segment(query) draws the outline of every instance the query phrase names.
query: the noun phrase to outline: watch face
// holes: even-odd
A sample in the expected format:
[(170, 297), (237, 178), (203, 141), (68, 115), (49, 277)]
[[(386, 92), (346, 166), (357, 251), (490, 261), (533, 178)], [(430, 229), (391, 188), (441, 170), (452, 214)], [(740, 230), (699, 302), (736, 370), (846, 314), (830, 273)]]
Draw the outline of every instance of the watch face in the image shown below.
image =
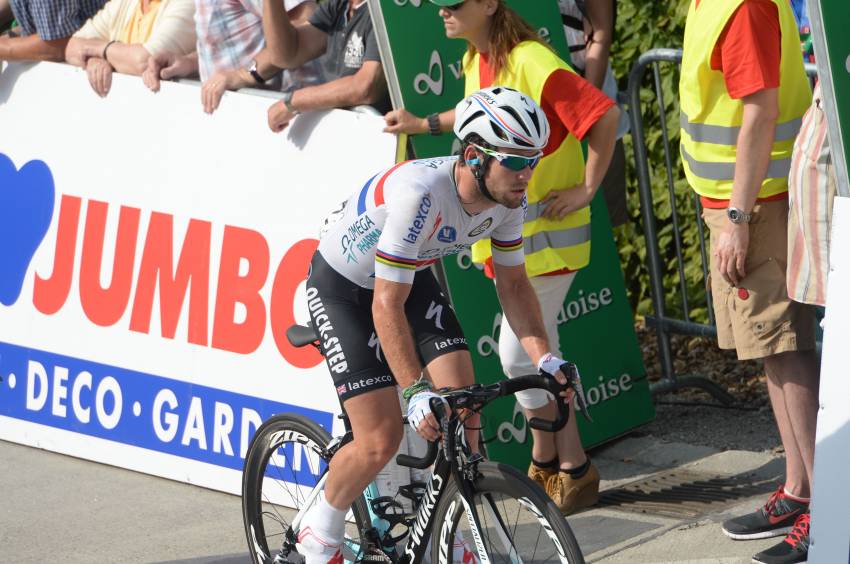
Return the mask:
[(741, 218), (740, 213), (737, 209), (733, 208), (732, 208), (728, 210), (728, 216), (732, 222), (738, 222)]

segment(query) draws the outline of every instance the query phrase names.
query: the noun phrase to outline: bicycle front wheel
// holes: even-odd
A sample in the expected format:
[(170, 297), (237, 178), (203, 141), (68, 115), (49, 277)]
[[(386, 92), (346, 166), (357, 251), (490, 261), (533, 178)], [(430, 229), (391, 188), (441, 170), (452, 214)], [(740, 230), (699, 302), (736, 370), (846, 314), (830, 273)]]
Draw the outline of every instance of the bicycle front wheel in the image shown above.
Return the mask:
[[(584, 560), (577, 542), (567, 522), (551, 499), (522, 473), (508, 465), (486, 462), (478, 465), (478, 475), (473, 482), (474, 493), (472, 502), (467, 506), (460, 493), (455, 479), (450, 481), (436, 509), (430, 561), (445, 564), (474, 561), (469, 553), (478, 554), (478, 560), (494, 563), (523, 564), (559, 562), (563, 564), (583, 564)], [(480, 526), (477, 536), (470, 525), (470, 513), (473, 509), (478, 517)]]
[[(296, 533), (291, 526), (292, 520), (304, 508), (315, 488), (326, 471), (329, 460), (326, 449), (331, 439), (327, 431), (308, 418), (293, 414), (280, 414), (269, 419), (257, 430), (246, 453), (242, 489), (243, 520), (251, 557), (254, 564), (267, 564), (287, 561), (286, 555), (294, 551)], [(355, 522), (346, 527), (346, 537), (343, 551), (348, 561), (354, 561), (365, 543), (361, 537), (364, 530), (370, 526), (368, 513), (364, 499), (361, 495), (353, 504), (349, 519)]]

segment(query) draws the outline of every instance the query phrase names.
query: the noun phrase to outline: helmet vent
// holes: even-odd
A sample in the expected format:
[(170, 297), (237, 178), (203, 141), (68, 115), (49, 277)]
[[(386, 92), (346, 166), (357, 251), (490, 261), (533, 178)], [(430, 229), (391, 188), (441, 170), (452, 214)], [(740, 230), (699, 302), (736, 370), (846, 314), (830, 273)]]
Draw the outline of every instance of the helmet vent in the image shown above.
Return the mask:
[(540, 123), (538, 114), (534, 111), (526, 110), (526, 111), (530, 118), (536, 129), (536, 134), (540, 135)]
[(512, 116), (524, 131), (526, 135), (531, 135), (531, 133), (527, 126), (524, 124), (518, 112), (513, 108), (509, 106), (501, 106), (500, 109), (506, 113)]
[(459, 129), (462, 131), (467, 127), (469, 123), (474, 121), (478, 118), (484, 115), (483, 111), (480, 110), (473, 113), (460, 125)]

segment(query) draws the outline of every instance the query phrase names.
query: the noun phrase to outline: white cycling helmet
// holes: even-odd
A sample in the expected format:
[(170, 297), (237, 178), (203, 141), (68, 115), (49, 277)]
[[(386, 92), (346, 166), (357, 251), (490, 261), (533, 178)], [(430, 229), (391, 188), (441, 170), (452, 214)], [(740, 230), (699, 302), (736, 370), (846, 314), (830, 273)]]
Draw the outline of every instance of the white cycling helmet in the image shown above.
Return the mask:
[(465, 141), (471, 134), (476, 134), (495, 148), (528, 149), (542, 150), (547, 144), (550, 132), (548, 121), (543, 111), (531, 97), (514, 89), (502, 86), (496, 86), (476, 91), (456, 105), (455, 113), (454, 133), (461, 141)]

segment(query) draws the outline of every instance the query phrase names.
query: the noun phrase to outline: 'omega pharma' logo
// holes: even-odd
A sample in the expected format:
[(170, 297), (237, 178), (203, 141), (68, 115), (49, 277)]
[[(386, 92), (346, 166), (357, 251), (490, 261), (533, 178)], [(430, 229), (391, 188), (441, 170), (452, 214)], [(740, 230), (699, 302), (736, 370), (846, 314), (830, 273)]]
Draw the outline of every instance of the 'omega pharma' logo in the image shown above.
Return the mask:
[(491, 226), (493, 222), (492, 218), (487, 218), (484, 222), (474, 229), (467, 234), (471, 237), (474, 237), (479, 235), (485, 231)]
[(438, 234), (438, 240), (445, 243), (451, 243), (455, 241), (457, 236), (455, 227), (450, 226), (445, 226), (441, 228)]

